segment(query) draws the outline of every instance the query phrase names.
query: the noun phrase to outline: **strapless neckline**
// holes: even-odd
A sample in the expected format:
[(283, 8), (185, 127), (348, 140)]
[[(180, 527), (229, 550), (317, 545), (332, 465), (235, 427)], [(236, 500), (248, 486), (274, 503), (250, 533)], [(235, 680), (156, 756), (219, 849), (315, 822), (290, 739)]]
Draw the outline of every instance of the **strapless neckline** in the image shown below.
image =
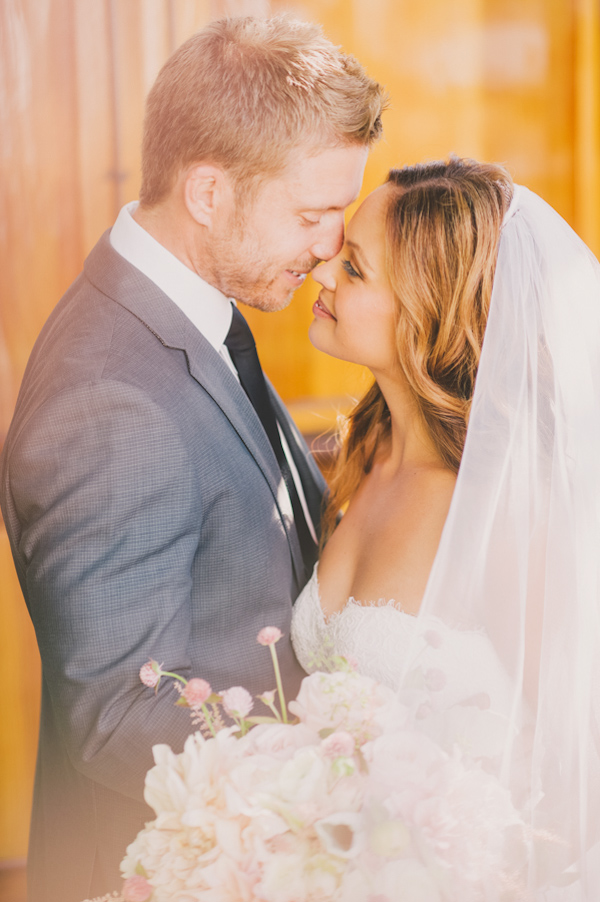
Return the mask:
[(345, 657), (360, 672), (395, 690), (408, 679), (411, 687), (430, 689), (434, 707), (468, 703), (474, 696), (502, 709), (505, 703), (508, 687), (506, 674), (487, 637), (483, 632), (453, 628), (437, 618), (425, 613), (415, 616), (404, 611), (391, 600), (364, 603), (352, 598), (338, 611), (327, 616), (321, 606), (317, 563), (310, 579), (294, 605), (290, 637), (300, 664), (309, 673), (322, 668), (324, 657), (333, 655)]
[(301, 665), (309, 672), (318, 668), (314, 661), (321, 660), (323, 651), (329, 649), (353, 662), (358, 670), (393, 688), (397, 687), (403, 665), (418, 619), (399, 608), (393, 599), (363, 602), (351, 596), (340, 610), (328, 614), (322, 609), (317, 562), (309, 581), (295, 603), (292, 624), (292, 642)]
[(343, 615), (347, 607), (354, 607), (370, 609), (375, 608), (390, 608), (402, 616), (416, 619), (416, 615), (411, 614), (405, 611), (398, 605), (394, 599), (389, 599), (381, 598), (377, 600), (363, 601), (358, 600), (354, 596), (350, 596), (343, 606), (338, 610), (328, 614), (323, 608), (322, 603), (322, 599), (317, 569), (318, 563), (314, 567), (313, 575), (315, 586), (315, 595), (319, 603), (319, 607), (323, 620), (325, 624), (330, 624), (337, 618)]

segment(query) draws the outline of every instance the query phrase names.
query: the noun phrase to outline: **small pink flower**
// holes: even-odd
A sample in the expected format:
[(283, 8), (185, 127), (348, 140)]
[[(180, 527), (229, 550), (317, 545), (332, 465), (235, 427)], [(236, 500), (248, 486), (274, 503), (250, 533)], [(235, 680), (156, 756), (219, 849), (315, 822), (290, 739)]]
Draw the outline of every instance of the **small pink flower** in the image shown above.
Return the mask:
[(429, 668), (424, 675), (427, 688), (431, 691), (440, 691), (446, 684), (446, 677), (442, 670), (438, 668)]
[(338, 731), (333, 733), (323, 740), (321, 748), (327, 758), (335, 759), (339, 757), (350, 757), (354, 754), (355, 748), (355, 742), (354, 738), (350, 733), (343, 731)]
[(231, 716), (245, 717), (249, 714), (253, 707), (253, 699), (249, 692), (243, 687), (236, 686), (230, 688), (222, 693), (222, 702), (225, 712)]
[(196, 706), (205, 703), (212, 693), (212, 689), (210, 685), (206, 680), (198, 678), (191, 678), (182, 691), (182, 695), (190, 706)]
[(262, 695), (258, 696), (259, 700), (265, 704), (265, 705), (270, 706), (274, 704), (275, 697), (276, 691), (274, 690), (270, 690), (263, 693)]
[(144, 685), (150, 688), (155, 688), (159, 683), (161, 676), (161, 666), (155, 660), (151, 659), (142, 666), (139, 673), (140, 679)]
[(153, 889), (144, 876), (138, 875), (127, 878), (124, 882), (122, 890), (122, 895), (124, 902), (146, 902), (152, 897)]
[(428, 629), (424, 634), (424, 639), (431, 647), (436, 648), (440, 648), (443, 643), (442, 637), (438, 631), (432, 629)]
[(274, 644), (282, 638), (282, 632), (276, 627), (265, 627), (258, 633), (257, 638), (258, 643), (264, 646), (269, 646)]

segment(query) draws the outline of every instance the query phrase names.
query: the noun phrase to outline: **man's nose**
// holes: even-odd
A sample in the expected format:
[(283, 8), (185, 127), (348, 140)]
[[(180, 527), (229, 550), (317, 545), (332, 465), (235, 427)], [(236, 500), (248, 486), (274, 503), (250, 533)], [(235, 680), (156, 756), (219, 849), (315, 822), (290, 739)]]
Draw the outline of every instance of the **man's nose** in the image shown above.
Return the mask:
[(315, 258), (326, 261), (337, 255), (341, 249), (344, 239), (344, 221), (343, 212), (341, 212), (333, 218), (323, 224), (321, 233), (311, 248), (311, 252)]

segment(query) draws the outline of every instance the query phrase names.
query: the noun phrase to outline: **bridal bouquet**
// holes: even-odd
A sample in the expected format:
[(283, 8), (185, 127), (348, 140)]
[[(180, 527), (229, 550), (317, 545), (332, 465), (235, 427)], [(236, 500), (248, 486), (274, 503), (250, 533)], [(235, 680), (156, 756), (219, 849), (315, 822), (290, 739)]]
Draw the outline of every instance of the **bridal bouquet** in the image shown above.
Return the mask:
[[(155, 766), (146, 775), (145, 798), (156, 814), (128, 848), (121, 867), (125, 880), (122, 897), (127, 902), (434, 902), (466, 902), (486, 898), (486, 888), (509, 886), (504, 858), (522, 823), (507, 793), (494, 778), (455, 747), (450, 754), (415, 726), (416, 711), (413, 695), (405, 699), (356, 671), (343, 659), (334, 659), (338, 670), (316, 672), (304, 679), (298, 697), (288, 705), (295, 722), (290, 722), (281, 687), (274, 644), (281, 634), (273, 627), (260, 632), (257, 640), (271, 649), (279, 692), (266, 693), (260, 699), (272, 709), (274, 717), (251, 717), (253, 698), (239, 686), (217, 695), (203, 679), (185, 681), (150, 661), (140, 674), (149, 687), (165, 676), (176, 677), (181, 703), (189, 706), (200, 729), (188, 738), (180, 755), (164, 744), (154, 747)], [(234, 721), (232, 726), (223, 725), (222, 710)]]

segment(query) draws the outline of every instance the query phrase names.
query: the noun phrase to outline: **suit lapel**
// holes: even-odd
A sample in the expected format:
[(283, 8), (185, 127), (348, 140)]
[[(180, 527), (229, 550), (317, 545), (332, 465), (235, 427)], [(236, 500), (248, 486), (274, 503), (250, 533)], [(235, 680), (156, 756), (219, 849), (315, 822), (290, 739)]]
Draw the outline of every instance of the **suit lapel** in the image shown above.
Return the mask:
[(293, 513), (289, 496), (273, 451), (261, 423), (245, 392), (223, 359), (170, 298), (166, 295), (150, 280), (112, 249), (107, 231), (85, 261), (84, 272), (93, 285), (133, 314), (167, 347), (181, 350), (185, 353), (190, 375), (213, 399), (225, 415), (256, 462), (269, 486), (286, 533), (296, 573), (302, 572), (302, 558), (296, 530), (292, 528)]
[(277, 417), (285, 436), (301, 479), (307, 504), (318, 538), (320, 538), (320, 524), (322, 513), (323, 498), (327, 488), (324, 478), (299, 431), (279, 397), (267, 378), (272, 401)]

